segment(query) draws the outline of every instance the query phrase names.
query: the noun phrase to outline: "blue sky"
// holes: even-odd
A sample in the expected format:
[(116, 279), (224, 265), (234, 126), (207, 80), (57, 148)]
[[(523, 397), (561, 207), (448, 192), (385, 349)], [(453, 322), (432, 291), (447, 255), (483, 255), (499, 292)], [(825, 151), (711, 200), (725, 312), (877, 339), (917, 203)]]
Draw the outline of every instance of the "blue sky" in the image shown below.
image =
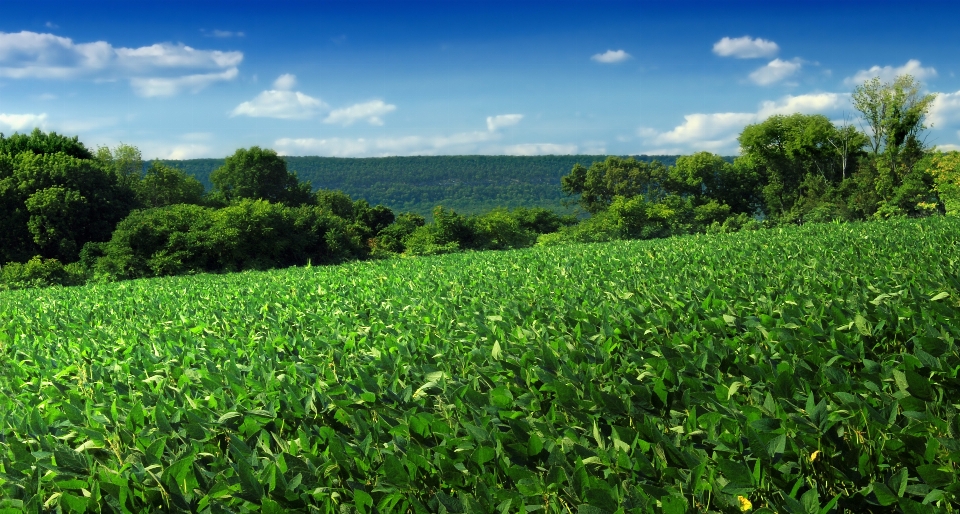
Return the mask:
[(739, 130), (772, 114), (818, 113), (857, 124), (848, 95), (859, 82), (875, 74), (887, 80), (908, 71), (939, 96), (930, 114), (927, 142), (944, 149), (960, 149), (960, 32), (954, 29), (960, 10), (954, 2), (608, 1), (446, 1), (178, 2), (55, 2), (0, 1), (0, 133), (27, 132), (35, 126), (78, 137), (89, 146), (131, 144), (141, 149), (145, 158), (224, 157), (240, 147), (259, 145), (289, 155), (366, 156), (456, 154), (677, 154), (703, 150), (735, 155)]

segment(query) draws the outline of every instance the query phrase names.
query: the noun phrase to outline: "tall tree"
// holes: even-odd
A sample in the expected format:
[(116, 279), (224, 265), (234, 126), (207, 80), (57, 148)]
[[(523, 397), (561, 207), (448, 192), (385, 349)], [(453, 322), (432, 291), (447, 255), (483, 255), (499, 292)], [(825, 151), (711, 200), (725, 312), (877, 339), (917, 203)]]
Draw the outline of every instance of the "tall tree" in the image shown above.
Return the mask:
[[(845, 178), (851, 150), (856, 154), (862, 154), (862, 147), (867, 143), (864, 138), (847, 130), (841, 131), (822, 115), (793, 114), (772, 116), (763, 122), (745, 127), (738, 139), (741, 149), (741, 155), (736, 162), (738, 167), (755, 170), (761, 183), (761, 194), (766, 215), (777, 222), (803, 221), (797, 208), (804, 202), (804, 183), (810, 184), (815, 177), (818, 183), (835, 186)], [(842, 139), (847, 140), (846, 153), (834, 143)]]
[(261, 199), (273, 202), (283, 202), (291, 204), (303, 204), (311, 201), (311, 186), (307, 183), (300, 183), (294, 173), (288, 172), (286, 162), (272, 150), (254, 146), (248, 149), (238, 149), (233, 155), (226, 158), (224, 165), (214, 171), (211, 176), (211, 180), (217, 192), (228, 202), (243, 199)]
[(71, 138), (53, 132), (45, 133), (36, 127), (29, 135), (16, 133), (9, 137), (5, 137), (0, 132), (0, 154), (6, 153), (11, 155), (15, 155), (25, 152), (29, 152), (40, 155), (62, 153), (80, 159), (93, 159), (93, 154), (79, 141), (77, 135)]
[(852, 96), (854, 107), (861, 112), (863, 119), (869, 128), (870, 148), (876, 176), (874, 181), (876, 192), (881, 201), (876, 214), (882, 217), (894, 215), (911, 214), (930, 192), (929, 176), (914, 167), (924, 157), (925, 145), (920, 136), (925, 127), (925, 119), (936, 94), (922, 94), (920, 82), (910, 75), (900, 75), (892, 82), (882, 82), (876, 77), (856, 87)]
[(133, 206), (134, 200), (128, 189), (121, 186), (114, 175), (104, 170), (97, 162), (87, 159), (80, 159), (61, 153), (39, 155), (27, 150), (15, 156), (0, 154), (0, 228), (0, 262), (18, 261), (23, 262), (36, 255), (68, 262), (77, 260), (81, 248), (86, 242), (107, 240), (117, 222), (128, 214)]
[(179, 204), (194, 204), (199, 205), (203, 200), (204, 187), (197, 179), (176, 168), (164, 165), (158, 161), (154, 161), (136, 187), (137, 198), (141, 205), (148, 208)]
[(94, 156), (104, 169), (114, 175), (122, 186), (135, 190), (143, 173), (143, 162), (140, 150), (134, 146), (121, 143), (112, 149), (105, 146), (98, 147)]
[(646, 162), (638, 161), (633, 158), (608, 157), (606, 160), (593, 163), (588, 169), (577, 163), (569, 174), (561, 177), (561, 189), (569, 195), (580, 195), (579, 203), (588, 213), (595, 214), (607, 209), (617, 195), (628, 198), (642, 194), (648, 201), (656, 201), (667, 194), (666, 186), (669, 179), (667, 167), (658, 161)]

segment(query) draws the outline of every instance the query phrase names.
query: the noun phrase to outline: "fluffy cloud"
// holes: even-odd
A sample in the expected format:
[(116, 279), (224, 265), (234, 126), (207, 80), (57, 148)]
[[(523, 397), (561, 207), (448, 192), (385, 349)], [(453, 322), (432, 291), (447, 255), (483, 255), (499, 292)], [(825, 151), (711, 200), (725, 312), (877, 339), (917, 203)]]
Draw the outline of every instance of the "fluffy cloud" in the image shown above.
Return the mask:
[(476, 153), (477, 144), (494, 140), (499, 136), (490, 133), (477, 131), (453, 134), (449, 136), (418, 136), (386, 137), (370, 139), (362, 138), (353, 139), (341, 138), (283, 138), (276, 141), (274, 146), (282, 155), (318, 155), (342, 157), (409, 155), (426, 155)]
[(537, 155), (570, 155), (577, 154), (578, 146), (573, 144), (534, 143), (532, 144), (523, 144), (511, 145), (504, 148), (504, 155), (532, 156)]
[(0, 132), (6, 131), (21, 132), (28, 132), (37, 127), (43, 127), (46, 125), (47, 113), (35, 114), (10, 114), (0, 113)]
[(911, 59), (905, 65), (896, 67), (890, 66), (881, 67), (876, 65), (866, 70), (861, 70), (852, 76), (845, 79), (844, 83), (848, 85), (856, 85), (861, 84), (875, 77), (879, 77), (881, 81), (888, 82), (893, 81), (897, 76), (905, 74), (911, 75), (918, 80), (924, 80), (938, 75), (934, 67), (923, 68), (919, 60)]
[(776, 114), (787, 115), (797, 113), (805, 114), (832, 113), (849, 106), (849, 93), (814, 93), (799, 95), (788, 95), (777, 101), (763, 101), (755, 116), (761, 120)]
[(283, 74), (278, 77), (274, 82), (274, 88), (278, 90), (292, 90), (296, 85), (296, 76), (292, 74)]
[(929, 123), (938, 128), (946, 124), (960, 120), (960, 91), (952, 93), (939, 93), (930, 106), (928, 117)]
[(380, 100), (375, 100), (357, 104), (347, 107), (333, 110), (323, 121), (329, 124), (340, 124), (345, 126), (350, 125), (358, 121), (366, 121), (372, 125), (383, 125), (384, 123), (381, 117), (395, 110), (396, 106), (391, 104), (387, 104)]
[(802, 65), (798, 58), (791, 61), (785, 61), (778, 58), (770, 62), (766, 65), (756, 70), (749, 75), (750, 79), (755, 83), (759, 85), (770, 85), (781, 81), (789, 77), (798, 71)]
[(503, 115), (490, 116), (486, 118), (487, 126), (488, 130), (492, 132), (502, 127), (515, 125), (521, 121), (524, 116), (521, 114), (505, 114)]
[(607, 64), (613, 64), (625, 61), (631, 58), (632, 56), (620, 48), (619, 50), (607, 50), (606, 52), (593, 55), (591, 59), (597, 62)]
[(235, 51), (200, 50), (181, 44), (160, 43), (136, 48), (115, 47), (104, 41), (76, 43), (71, 39), (47, 33), (22, 31), (18, 33), (0, 33), (0, 77), (19, 79), (56, 79), (89, 78), (104, 80), (129, 79), (134, 89), (145, 96), (164, 96), (185, 90), (196, 91), (220, 80), (231, 80), (237, 76), (237, 67), (243, 59), (243, 53)]
[(187, 90), (195, 94), (215, 82), (233, 80), (239, 73), (235, 67), (223, 72), (219, 73), (196, 74), (170, 78), (155, 77), (151, 78), (133, 78), (130, 82), (136, 93), (144, 97), (162, 97), (175, 95)]
[(751, 58), (769, 57), (777, 54), (779, 50), (778, 46), (775, 42), (759, 38), (754, 39), (748, 36), (736, 38), (724, 37), (713, 45), (713, 52), (722, 57)]
[(284, 119), (307, 119), (312, 117), (328, 106), (319, 99), (311, 97), (300, 92), (281, 90), (268, 90), (262, 92), (252, 100), (240, 104), (231, 112), (231, 116), (266, 117)]
[(657, 150), (643, 150), (647, 153), (684, 153), (704, 150), (727, 153), (736, 151), (737, 147), (736, 138), (746, 125), (759, 122), (774, 114), (788, 114), (799, 113), (808, 114), (836, 112), (849, 104), (849, 95), (833, 93), (820, 93), (793, 96), (788, 95), (777, 101), (763, 101), (756, 112), (697, 113), (685, 115), (683, 123), (666, 132), (659, 132), (647, 127), (637, 129), (637, 135), (644, 139), (645, 143)]

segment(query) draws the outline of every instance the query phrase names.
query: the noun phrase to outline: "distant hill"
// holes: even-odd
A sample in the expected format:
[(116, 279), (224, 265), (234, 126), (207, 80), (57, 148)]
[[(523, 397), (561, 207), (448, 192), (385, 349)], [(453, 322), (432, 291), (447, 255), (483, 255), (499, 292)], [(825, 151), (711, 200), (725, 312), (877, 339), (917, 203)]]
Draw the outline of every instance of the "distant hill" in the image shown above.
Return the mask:
[[(358, 158), (314, 157), (285, 157), (289, 169), (296, 172), (300, 179), (310, 182), (314, 188), (341, 190), (356, 199), (366, 199), (371, 205), (382, 204), (398, 212), (415, 212), (428, 216), (435, 205), (443, 205), (465, 214), (474, 214), (500, 207), (545, 207), (560, 212), (568, 212), (572, 209), (564, 205), (565, 196), (560, 189), (560, 178), (568, 173), (577, 162), (588, 167), (594, 162), (608, 157), (601, 155), (521, 156), (478, 156), (433, 156)], [(211, 172), (223, 164), (224, 159), (192, 159), (188, 160), (163, 160), (164, 164), (177, 167), (194, 176), (209, 189)], [(638, 155), (636, 159), (646, 161), (658, 160), (672, 166), (678, 156), (656, 156)]]

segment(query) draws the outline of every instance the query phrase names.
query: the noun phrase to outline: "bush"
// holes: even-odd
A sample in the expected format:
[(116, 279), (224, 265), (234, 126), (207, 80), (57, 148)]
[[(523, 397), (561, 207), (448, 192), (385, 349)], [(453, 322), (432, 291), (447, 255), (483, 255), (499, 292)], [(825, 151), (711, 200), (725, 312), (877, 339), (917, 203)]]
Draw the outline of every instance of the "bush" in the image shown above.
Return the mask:
[(65, 286), (80, 285), (85, 282), (86, 278), (83, 268), (78, 262), (66, 265), (55, 259), (44, 259), (39, 256), (35, 256), (26, 263), (20, 263), (12, 262), (0, 267), (0, 290), (8, 290), (58, 285)]
[(179, 205), (136, 211), (120, 223), (109, 242), (97, 248), (89, 247), (87, 254), (102, 253), (95, 266), (97, 276), (120, 279), (183, 274), (187, 273), (235, 271), (303, 265), (308, 262), (331, 263), (365, 256), (368, 249), (362, 245), (356, 229), (341, 218), (314, 206), (289, 207), (260, 200), (245, 199), (219, 210), (192, 205)]
[(404, 253), (407, 249), (405, 241), (412, 233), (420, 227), (426, 226), (424, 217), (418, 214), (410, 213), (403, 213), (396, 217), (393, 223), (379, 231), (378, 236), (374, 239), (373, 250), (374, 254), (379, 256), (386, 252), (387, 255)]

